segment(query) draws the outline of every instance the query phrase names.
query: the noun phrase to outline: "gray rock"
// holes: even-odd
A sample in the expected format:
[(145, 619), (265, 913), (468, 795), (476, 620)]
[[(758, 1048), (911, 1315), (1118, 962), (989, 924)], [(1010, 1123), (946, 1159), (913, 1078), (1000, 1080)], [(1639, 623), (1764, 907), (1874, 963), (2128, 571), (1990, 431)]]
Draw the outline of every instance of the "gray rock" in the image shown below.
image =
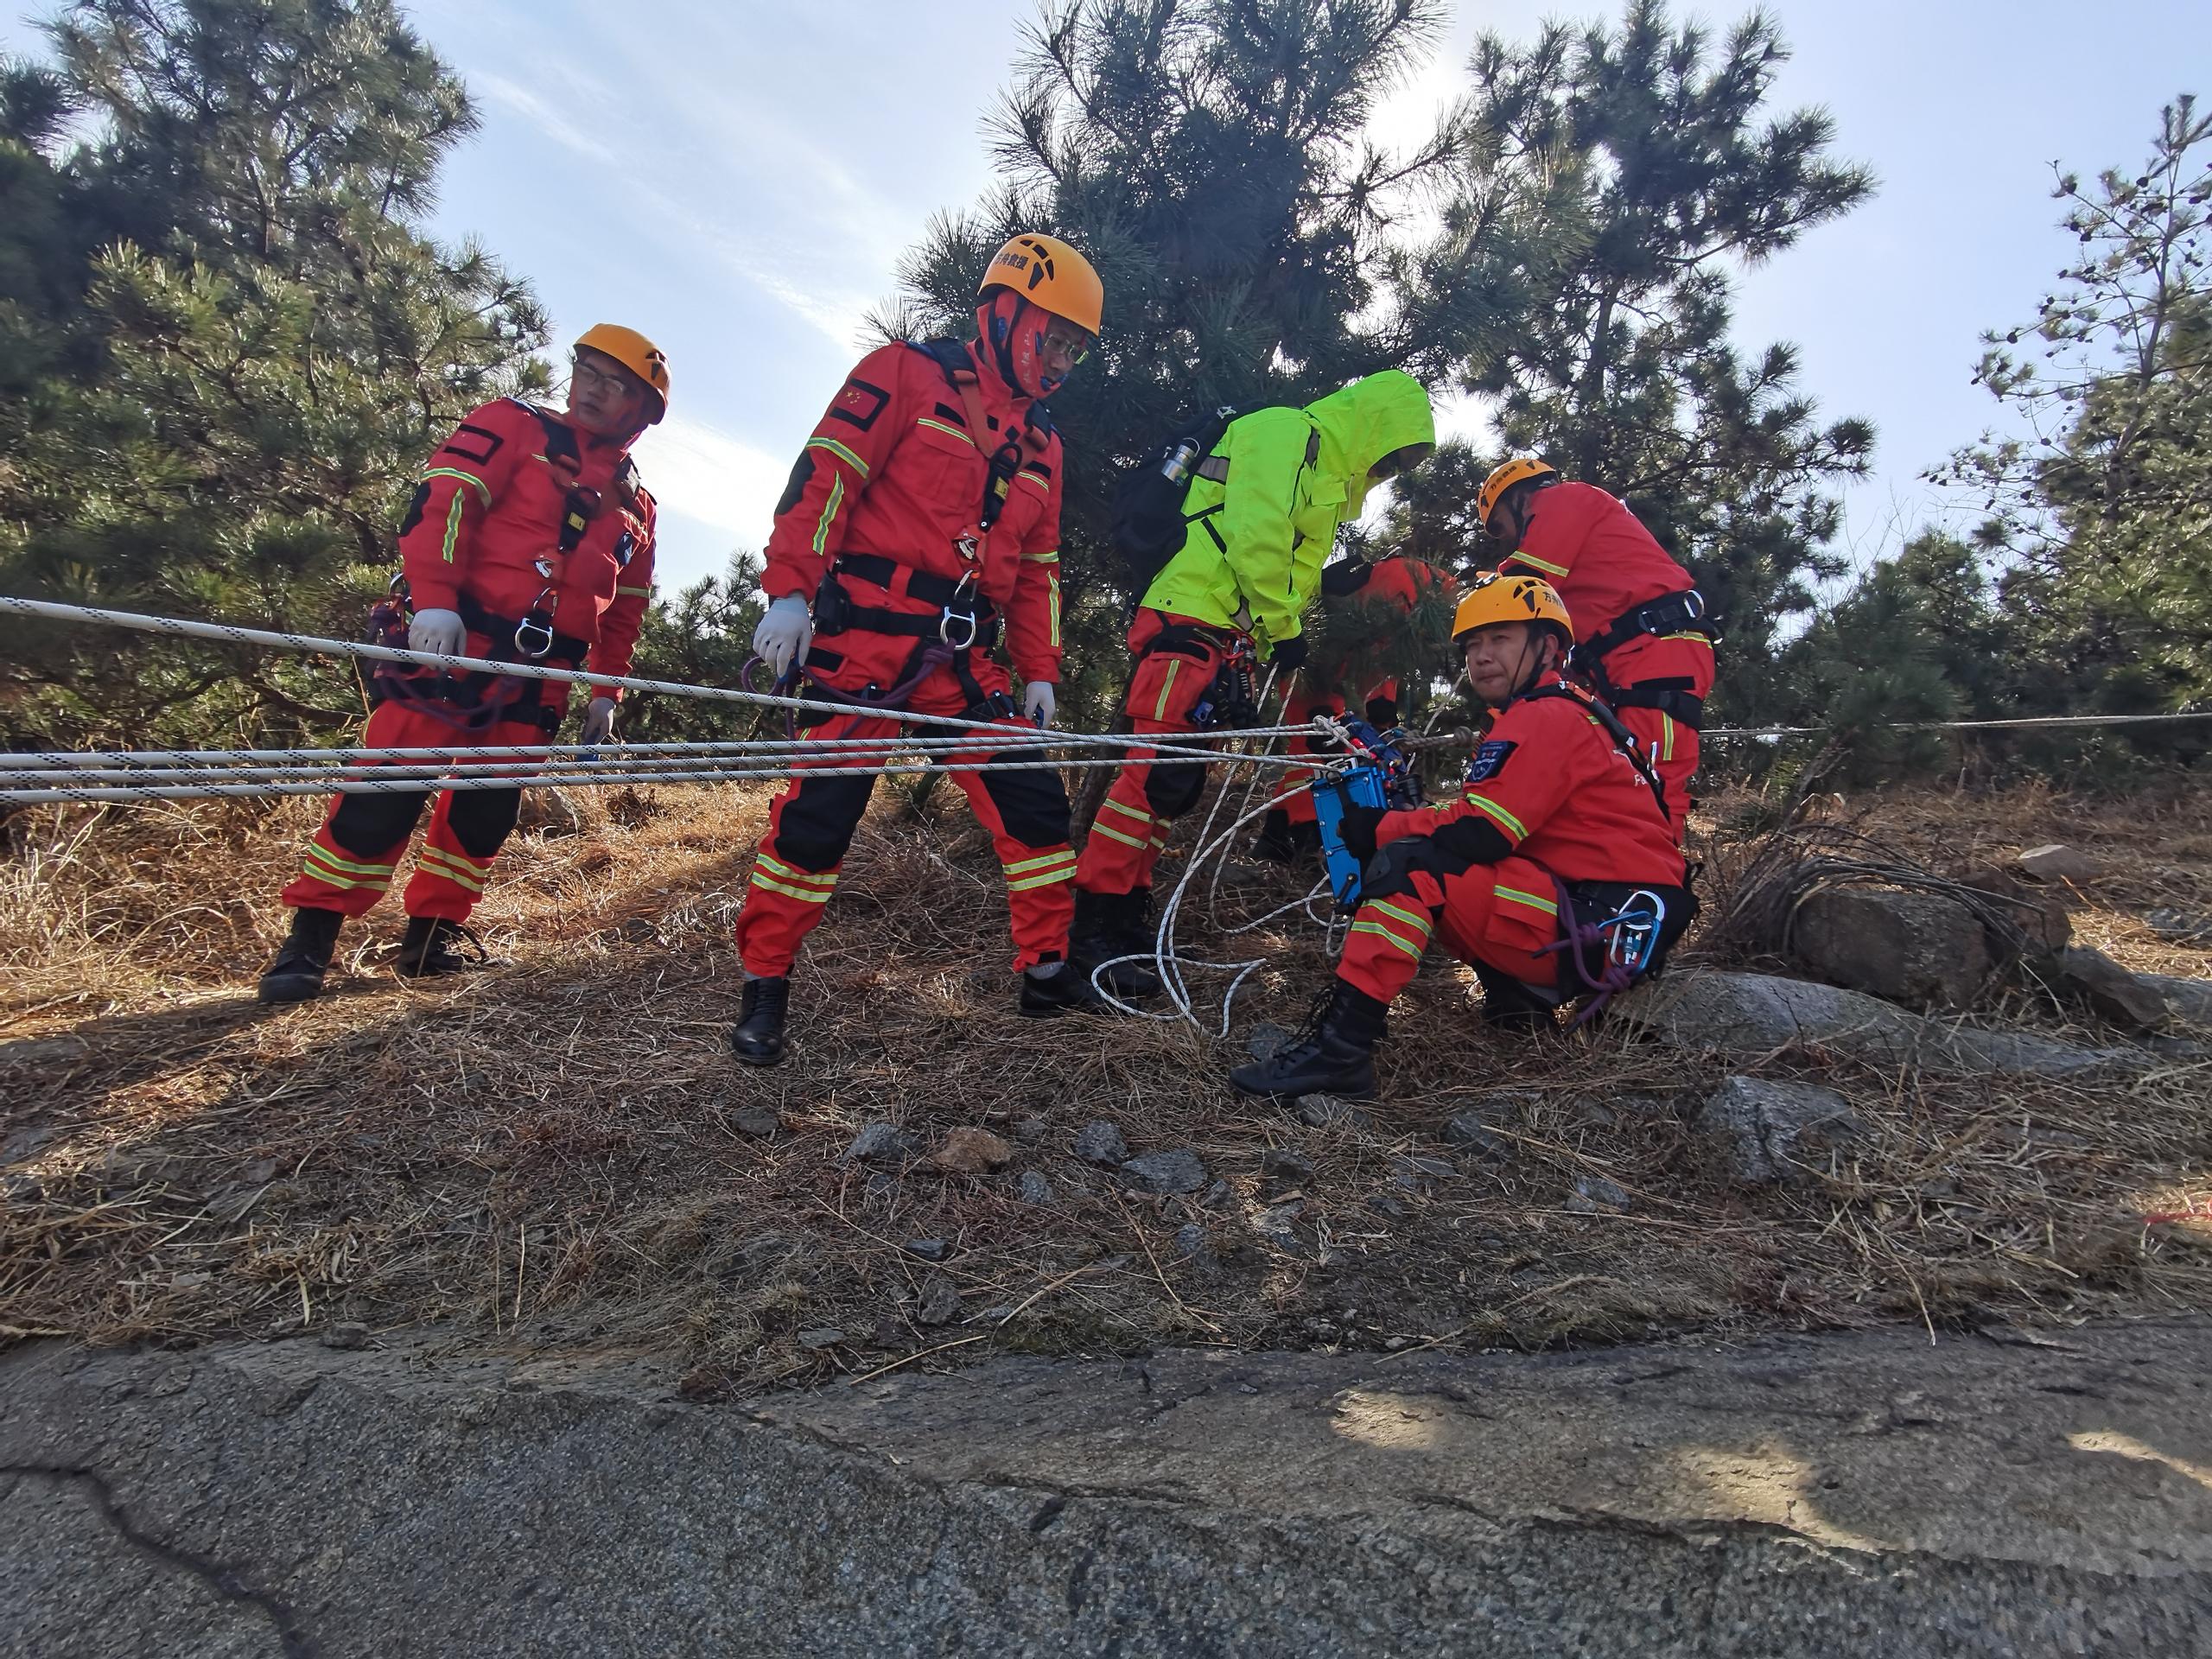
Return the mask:
[(1806, 1083), (1732, 1077), (1702, 1103), (1694, 1127), (1714, 1146), (1734, 1178), (1747, 1184), (1769, 1185), (1787, 1181), (1797, 1174), (1799, 1154), (1815, 1154), (1825, 1146), (1863, 1133), (1863, 1126), (1843, 1096), (1832, 1090)]
[(949, 1245), (945, 1240), (939, 1238), (906, 1240), (899, 1246), (906, 1254), (931, 1262), (943, 1262), (949, 1252)]
[(1289, 1041), (1293, 1033), (1285, 1028), (1273, 1023), (1263, 1023), (1254, 1027), (1248, 1039), (1248, 1049), (1252, 1060), (1262, 1061), (1270, 1058)]
[(1402, 1219), (1409, 1213), (1407, 1205), (1396, 1198), (1379, 1193), (1366, 1199), (1368, 1207), (1383, 1217), (1392, 1219)]
[(1260, 1162), (1260, 1175), (1265, 1180), (1290, 1184), (1301, 1184), (1310, 1179), (1313, 1173), (1313, 1166), (1309, 1159), (1289, 1148), (1269, 1147), (1262, 1152)]
[(1253, 1230), (1265, 1241), (1281, 1249), (1295, 1252), (1302, 1249), (1304, 1242), (1295, 1224), (1306, 1208), (1301, 1202), (1294, 1200), (1274, 1205), (1262, 1211), (1252, 1220)]
[(932, 1326), (946, 1325), (958, 1319), (962, 1312), (962, 1302), (957, 1288), (949, 1278), (939, 1273), (932, 1272), (925, 1276), (919, 1289), (914, 1316), (917, 1324)]
[(1790, 923), (1790, 947), (1798, 962), (1822, 980), (1913, 1007), (1956, 1009), (1970, 1006), (1992, 969), (1984, 931), (1977, 914), (1958, 900), (1935, 894), (1857, 887), (1833, 887), (1815, 892), (1800, 905)]
[(1440, 1134), (1445, 1142), (1479, 1159), (1509, 1156), (1513, 1143), (1493, 1128), (1491, 1122), (1481, 1109), (1458, 1112), (1445, 1121)]
[(818, 1327), (800, 1332), (797, 1338), (798, 1344), (804, 1349), (818, 1351), (835, 1346), (845, 1341), (845, 1332), (837, 1327)]
[(1033, 1170), (1023, 1173), (1020, 1183), (1020, 1196), (1022, 1202), (1036, 1206), (1049, 1206), (1053, 1203), (1054, 1196), (1052, 1184), (1045, 1175)]
[(1091, 1164), (1102, 1166), (1118, 1166), (1128, 1160), (1131, 1154), (1122, 1134), (1114, 1123), (1102, 1120), (1090, 1122), (1074, 1137), (1073, 1148), (1076, 1156)]
[(1311, 1127), (1338, 1129), (1348, 1128), (1365, 1129), (1372, 1126), (1372, 1116), (1366, 1110), (1332, 1096), (1315, 1095), (1300, 1097), (1291, 1114), (1297, 1122)]
[(2087, 1006), (2101, 1018), (2129, 1031), (2151, 1031), (2166, 1023), (2171, 1013), (2161, 992), (2092, 947), (2068, 948), (2056, 962), (2056, 989)]
[(1121, 1165), (1122, 1175), (1141, 1191), (1160, 1194), (1194, 1193), (1205, 1187), (1209, 1178), (1202, 1162), (1195, 1154), (1187, 1150), (1173, 1150), (1129, 1160)]
[(2145, 974), (2136, 977), (2162, 996), (2175, 1019), (2191, 1026), (2212, 1028), (2212, 981), (2182, 976)]
[(1419, 1192), (1439, 1180), (1448, 1179), (1458, 1174), (1458, 1167), (1447, 1160), (1430, 1156), (1402, 1154), (1390, 1157), (1388, 1161), (1395, 1183), (1404, 1190)]
[(367, 1348), (371, 1337), (370, 1328), (365, 1324), (342, 1321), (334, 1323), (325, 1327), (321, 1337), (321, 1344), (327, 1348), (345, 1351), (356, 1351)]
[(1572, 1213), (1591, 1214), (1624, 1211), (1630, 1204), (1630, 1195), (1617, 1183), (1602, 1177), (1586, 1175), (1577, 1179), (1565, 1203), (1565, 1208)]
[(2212, 914), (2163, 906), (2150, 912), (2145, 918), (2145, 925), (2162, 939), (2177, 944), (2212, 948)]
[(912, 1138), (889, 1122), (879, 1121), (866, 1125), (842, 1154), (842, 1161), (866, 1161), (886, 1162), (903, 1160), (915, 1150)]
[(762, 1106), (750, 1106), (741, 1109), (730, 1116), (729, 1122), (740, 1134), (758, 1138), (768, 1138), (775, 1135), (780, 1128), (779, 1116), (773, 1109)]
[(1220, 1264), (1205, 1226), (1192, 1221), (1178, 1229), (1174, 1242), (1177, 1257), (1201, 1275), (1212, 1275), (1219, 1271)]
[(1683, 1052), (1760, 1058), (1788, 1046), (1817, 1046), (1848, 1058), (1887, 1065), (1915, 1064), (1942, 1071), (2070, 1077), (2104, 1068), (2142, 1070), (2148, 1057), (2123, 1049), (2081, 1047), (2027, 1033), (1972, 1029), (1916, 1016), (1863, 993), (1802, 981), (1738, 971), (1688, 969), (1644, 984), (1615, 1001), (1610, 1013), (1618, 1021)]
[(1018, 1144), (1027, 1147), (1041, 1146), (1050, 1136), (1050, 1125), (1046, 1120), (1036, 1117), (1028, 1117), (1021, 1120), (1014, 1126), (1014, 1138)]
[(2046, 882), (2082, 884), (2094, 881), (2104, 873), (2100, 862), (2063, 843), (2050, 843), (2022, 852), (2015, 862), (2027, 874)]
[(1233, 1196), (1233, 1190), (1227, 1179), (1217, 1179), (1201, 1194), (1196, 1202), (1204, 1209), (1218, 1209), (1226, 1205)]

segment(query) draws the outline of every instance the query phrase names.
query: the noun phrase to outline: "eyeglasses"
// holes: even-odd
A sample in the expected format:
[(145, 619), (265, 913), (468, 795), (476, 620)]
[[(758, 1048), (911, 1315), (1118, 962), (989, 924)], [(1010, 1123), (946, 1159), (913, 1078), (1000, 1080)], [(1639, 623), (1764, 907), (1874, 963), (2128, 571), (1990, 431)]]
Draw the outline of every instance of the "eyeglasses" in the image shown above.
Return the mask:
[(1063, 321), (1056, 320), (1046, 327), (1039, 340), (1042, 348), (1065, 356), (1072, 365), (1080, 365), (1087, 357), (1095, 346), (1095, 340), (1088, 331)]
[(620, 397), (627, 396), (631, 389), (631, 378), (623, 369), (603, 370), (577, 356), (571, 359), (571, 385), (581, 389), (598, 388), (613, 396)]

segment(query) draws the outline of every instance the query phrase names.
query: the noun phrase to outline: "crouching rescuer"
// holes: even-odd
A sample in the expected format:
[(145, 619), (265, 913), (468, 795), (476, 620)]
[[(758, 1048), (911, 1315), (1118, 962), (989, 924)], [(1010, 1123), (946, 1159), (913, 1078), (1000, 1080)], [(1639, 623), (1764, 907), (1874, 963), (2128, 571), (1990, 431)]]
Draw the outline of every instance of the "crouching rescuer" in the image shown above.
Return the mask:
[[(632, 443), (664, 415), (671, 379), (664, 354), (635, 330), (602, 323), (576, 342), (566, 410), (559, 412), (507, 398), (474, 410), (430, 459), (398, 531), (402, 573), (373, 620), (378, 642), (431, 653), (626, 675), (652, 589), (654, 508), (629, 456)], [(289, 937), (258, 984), (261, 1001), (289, 1003), (318, 995), (344, 918), (365, 914), (385, 893), (431, 791), (428, 788), (339, 795), (308, 848), (300, 873), (281, 895), (295, 913)], [(514, 747), (545, 744), (563, 721), (568, 686), (543, 679), (379, 664), (365, 678), (372, 709), (361, 744), (368, 748)], [(404, 900), (409, 921), (394, 967), (404, 977), (443, 974), (472, 965), (454, 946), (518, 816), (519, 789), (441, 791)], [(589, 745), (610, 737), (619, 690), (592, 697), (580, 741)]]
[[(805, 683), (810, 698), (878, 709), (880, 714), (801, 714), (798, 723), (817, 740), (890, 739), (907, 712), (1033, 729), (1052, 723), (1061, 661), (1058, 539), (1064, 477), (1062, 447), (1045, 403), (1094, 346), (1103, 315), (1103, 284), (1082, 253), (1051, 236), (1017, 236), (993, 257), (977, 293), (976, 339), (890, 344), (868, 355), (851, 372), (805, 445), (778, 508), (761, 586), (770, 602), (753, 643), (784, 688)], [(822, 918), (875, 780), (826, 750), (804, 763), (773, 806), (735, 931), (747, 981), (731, 1044), (739, 1060), (768, 1065), (784, 1058), (789, 977), (804, 940)], [(1086, 975), (1069, 965), (1070, 885), (1076, 870), (1067, 798), (1057, 770), (958, 771), (978, 762), (1038, 760), (1035, 750), (1004, 751), (982, 734), (944, 759), (993, 841), (1004, 873), (1023, 1015), (1046, 1017), (1097, 1000)], [(991, 652), (1002, 639), (1025, 686), (1020, 696)]]
[(1625, 728), (1606, 706), (1563, 677), (1574, 636), (1566, 607), (1548, 583), (1530, 576), (1484, 575), (1459, 602), (1452, 629), (1471, 685), (1497, 716), (1455, 801), (1406, 811), (1343, 804), (1338, 829), (1344, 846), (1364, 862), (1355, 913), (1330, 1000), (1305, 1037), (1267, 1059), (1231, 1071), (1231, 1084), (1246, 1093), (1287, 1097), (1319, 1091), (1366, 1097), (1375, 1089), (1374, 1047), (1386, 1033), (1388, 1005), (1411, 982), (1433, 941), (1475, 968), (1487, 1024), (1531, 1029), (1553, 1025), (1560, 1004), (1586, 994), (1595, 1006), (1658, 966), (1695, 911), (1662, 784)]

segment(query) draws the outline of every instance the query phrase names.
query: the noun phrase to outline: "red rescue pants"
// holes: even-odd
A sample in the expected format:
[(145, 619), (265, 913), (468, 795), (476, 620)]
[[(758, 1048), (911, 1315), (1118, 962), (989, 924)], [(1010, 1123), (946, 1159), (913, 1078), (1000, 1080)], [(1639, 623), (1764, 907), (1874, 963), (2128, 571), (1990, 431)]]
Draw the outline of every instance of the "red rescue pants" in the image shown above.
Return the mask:
[[(770, 830), (760, 844), (734, 933), (746, 973), (754, 977), (785, 977), (836, 889), (842, 861), (873, 791), (874, 776), (837, 770), (834, 750), (810, 761), (772, 804)], [(952, 772), (979, 821), (990, 834), (1004, 872), (1017, 970), (1066, 956), (1077, 859), (1070, 842), (1070, 808), (1058, 771), (1045, 766), (1035, 770), (990, 772)], [(1007, 672), (979, 652), (968, 652), (953, 666), (937, 669), (917, 686), (904, 705), (917, 714), (976, 719), (990, 718), (978, 709), (996, 696), (1001, 709), (1011, 707)], [(824, 653), (836, 658), (835, 679), (854, 685), (898, 685), (916, 647), (914, 639), (851, 630), (824, 639), (808, 659), (817, 669)], [(819, 739), (888, 739), (901, 728), (897, 712), (880, 715), (831, 715), (806, 734)], [(976, 747), (950, 752), (943, 764), (1038, 760), (1033, 750), (998, 751), (979, 733)], [(995, 721), (1020, 730), (1034, 729), (1017, 716), (1007, 715)], [(824, 688), (823, 700), (839, 701), (837, 690)], [(877, 755), (849, 764), (880, 765)], [(950, 734), (950, 728), (928, 728), (930, 734)]]
[(1683, 836), (1691, 798), (1691, 785), (1700, 760), (1700, 732), (1658, 709), (1630, 707), (1617, 711), (1624, 724), (1636, 735), (1665, 787), (1667, 810), (1679, 842)]
[[(1165, 847), (1167, 824), (1191, 810), (1204, 791), (1207, 766), (1201, 761), (1159, 760), (1155, 750), (1130, 749), (1090, 830), (1075, 880), (1077, 887), (1087, 892), (1118, 894), (1150, 887), (1155, 861)], [(1230, 640), (1174, 619), (1177, 628), (1173, 646), (1152, 648), (1164, 628), (1160, 613), (1145, 610), (1130, 630), (1129, 644), (1140, 654), (1125, 706), (1133, 734), (1181, 736), (1199, 729), (1192, 714), (1227, 661)]]
[[(300, 874), (283, 889), (281, 900), (289, 906), (326, 910), (356, 918), (370, 911), (387, 892), (430, 791), (339, 794), (307, 849)], [(456, 791), (441, 790), (403, 902), (409, 916), (465, 920), (483, 893), (494, 858), (515, 824), (520, 801), (519, 788)], [(409, 702), (390, 700), (371, 712), (359, 747), (374, 748), (531, 746), (546, 741), (537, 718), (498, 722), (478, 733), (465, 734)]]
[(1560, 936), (1557, 893), (1552, 874), (1530, 860), (1510, 856), (1493, 865), (1477, 865), (1443, 879), (1418, 868), (1374, 883), (1357, 914), (1337, 969), (1339, 978), (1386, 1003), (1412, 982), (1433, 937), (1459, 959), (1549, 992), (1559, 986), (1559, 956), (1542, 954)]

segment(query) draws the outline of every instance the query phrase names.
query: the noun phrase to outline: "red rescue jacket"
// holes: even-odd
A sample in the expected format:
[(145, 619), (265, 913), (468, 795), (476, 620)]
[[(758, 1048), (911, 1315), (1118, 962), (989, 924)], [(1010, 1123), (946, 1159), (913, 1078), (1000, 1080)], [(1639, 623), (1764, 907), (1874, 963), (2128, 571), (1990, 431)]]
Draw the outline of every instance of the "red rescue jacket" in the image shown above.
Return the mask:
[[(978, 591), (1004, 619), (1014, 671), (1027, 680), (1058, 681), (1061, 658), (1058, 541), (1063, 483), (1062, 444), (1027, 397), (1010, 392), (985, 354), (969, 353), (988, 430), (971, 434), (963, 397), (927, 351), (902, 342), (878, 348), (856, 365), (807, 442), (777, 510), (761, 587), (769, 600), (796, 594), (810, 601), (828, 568), (841, 556), (874, 556), (928, 575), (957, 580), (973, 568)], [(1023, 429), (1028, 436), (1004, 507), (972, 568), (958, 543), (976, 532), (992, 454), (1012, 429)], [(894, 588), (850, 578), (854, 597), (865, 606), (924, 614), (939, 607)]]
[[(626, 446), (594, 438), (549, 410), (514, 399), (502, 399), (474, 410), (430, 459), (399, 531), (403, 569), (415, 607), (464, 611), (463, 594), (492, 615), (519, 621), (548, 585), (535, 562), (550, 558), (556, 572), (551, 625), (556, 632), (584, 643), (591, 672), (626, 675), (652, 585), (655, 509), (652, 497), (638, 484)], [(592, 513), (576, 545), (563, 554), (560, 546), (572, 499)]]
[[(1656, 598), (1695, 586), (1691, 577), (1619, 499), (1591, 485), (1567, 480), (1530, 494), (1529, 523), (1519, 549), (1498, 561), (1500, 570), (1521, 569), (1549, 581), (1568, 609), (1578, 640), (1590, 640), (1603, 633), (1629, 612)], [(1688, 678), (1692, 694), (1702, 697), (1711, 690), (1714, 664), (1713, 644), (1705, 634), (1688, 632), (1662, 636), (1643, 636), (1621, 645), (1605, 660), (1606, 677), (1618, 688), (1673, 677)]]
[(1376, 827), (1378, 845), (1408, 836), (1432, 836), (1458, 820), (1478, 817), (1500, 833), (1510, 853), (1535, 861), (1564, 880), (1611, 881), (1682, 886), (1686, 867), (1671, 823), (1639, 770), (1578, 695), (1516, 698), (1498, 713), (1485, 742), (1477, 750), (1458, 800), (1386, 815)]

